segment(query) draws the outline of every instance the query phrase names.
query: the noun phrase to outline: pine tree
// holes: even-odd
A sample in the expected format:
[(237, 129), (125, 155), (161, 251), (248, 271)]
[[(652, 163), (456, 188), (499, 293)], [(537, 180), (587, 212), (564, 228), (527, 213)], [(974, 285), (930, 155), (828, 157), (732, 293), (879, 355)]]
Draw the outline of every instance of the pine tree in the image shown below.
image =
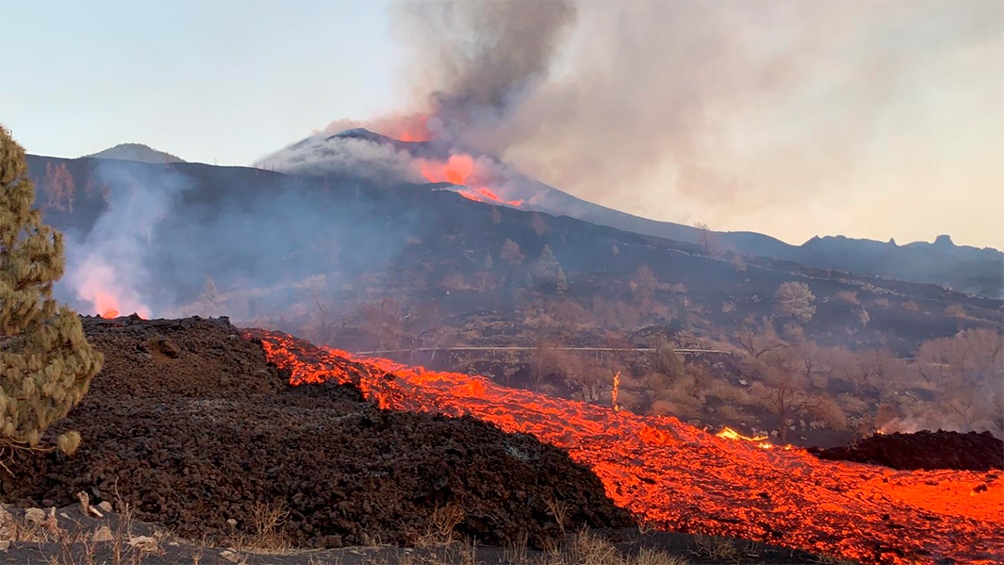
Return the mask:
[[(28, 177), (24, 150), (4, 127), (0, 127), (0, 448), (16, 446), (37, 446), (43, 433), (51, 424), (64, 417), (82, 398), (103, 361), (102, 354), (93, 350), (87, 341), (78, 315), (52, 298), (53, 283), (63, 275), (64, 263), (62, 234), (42, 223), (40, 211), (32, 208), (35, 196), (34, 187)], [(79, 442), (79, 433), (70, 432), (58, 438), (58, 445), (65, 451), (73, 451)]]

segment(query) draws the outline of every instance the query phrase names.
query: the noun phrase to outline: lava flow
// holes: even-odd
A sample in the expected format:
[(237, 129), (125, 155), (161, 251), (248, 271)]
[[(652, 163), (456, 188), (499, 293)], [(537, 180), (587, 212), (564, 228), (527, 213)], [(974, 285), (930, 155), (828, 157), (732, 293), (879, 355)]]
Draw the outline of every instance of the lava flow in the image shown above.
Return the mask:
[(291, 371), (291, 383), (352, 382), (382, 408), (473, 416), (496, 424), (505, 431), (527, 433), (568, 451), (572, 458), (591, 467), (605, 485), (608, 495), (649, 525), (665, 530), (741, 537), (873, 563), (932, 563), (950, 559), (954, 562), (993, 563), (1004, 561), (1004, 480), (1001, 472), (907, 471), (847, 462), (819, 460), (801, 449), (761, 449), (760, 438), (737, 441), (708, 434), (671, 417), (644, 417), (624, 411), (502, 387), (485, 378), (451, 373), (435, 373), (378, 359), (357, 359), (339, 350), (323, 349), (278, 332), (250, 329), (247, 335), (261, 340), (270, 361)]
[[(474, 172), (476, 166), (473, 157), (467, 154), (454, 154), (445, 162), (425, 160), (421, 160), (421, 173), (429, 182), (448, 182), (453, 184), (468, 187), (468, 181)], [(469, 199), (480, 202), (491, 202), (505, 204), (515, 207), (523, 205), (523, 200), (505, 200), (486, 187), (477, 187), (466, 190), (457, 190), (459, 194)]]

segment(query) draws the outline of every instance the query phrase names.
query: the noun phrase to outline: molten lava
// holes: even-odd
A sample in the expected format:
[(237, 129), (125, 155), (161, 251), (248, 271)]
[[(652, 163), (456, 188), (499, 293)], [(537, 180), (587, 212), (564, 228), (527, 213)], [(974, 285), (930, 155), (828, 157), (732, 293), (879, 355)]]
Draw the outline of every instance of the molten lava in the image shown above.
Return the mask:
[(95, 293), (94, 301), (96, 310), (102, 318), (114, 318), (119, 316), (119, 308), (118, 301), (114, 295), (103, 291), (99, 291)]
[[(421, 173), (429, 182), (448, 182), (455, 185), (469, 187), (469, 179), (475, 174), (476, 165), (474, 158), (467, 154), (453, 154), (446, 162), (425, 160), (421, 160)], [(469, 199), (479, 202), (492, 202), (506, 204), (517, 208), (523, 204), (523, 200), (505, 200), (499, 197), (496, 193), (485, 187), (477, 187), (470, 190), (457, 190), (461, 195)]]
[(760, 448), (769, 449), (774, 446), (767, 440), (768, 436), (764, 435), (751, 437), (740, 434), (736, 431), (729, 427), (725, 427), (723, 430), (716, 434), (717, 437), (738, 441), (742, 441), (754, 443)]
[(1004, 480), (1001, 472), (906, 471), (841, 461), (821, 461), (801, 449), (759, 449), (755, 443), (763, 437), (740, 441), (713, 436), (670, 417), (646, 417), (598, 406), (501, 387), (488, 379), (453, 373), (435, 373), (378, 359), (354, 360), (347, 353), (321, 348), (277, 332), (251, 330), (247, 334), (262, 340), (269, 360), (291, 371), (291, 384), (331, 381), (356, 383), (368, 398), (387, 409), (436, 412), (451, 415), (470, 414), (510, 432), (524, 432), (568, 451), (573, 459), (591, 467), (604, 483), (609, 497), (648, 523), (665, 530), (734, 536), (876, 563), (933, 563), (950, 557), (954, 562), (991, 563), (1004, 561)]

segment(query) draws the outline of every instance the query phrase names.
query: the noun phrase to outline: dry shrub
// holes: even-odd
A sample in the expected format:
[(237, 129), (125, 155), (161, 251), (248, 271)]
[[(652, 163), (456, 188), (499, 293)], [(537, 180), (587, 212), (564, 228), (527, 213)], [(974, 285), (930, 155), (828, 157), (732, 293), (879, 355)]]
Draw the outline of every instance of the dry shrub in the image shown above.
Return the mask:
[(243, 532), (233, 536), (230, 541), (237, 550), (250, 550), (260, 553), (285, 553), (290, 551), (291, 545), (284, 531), (284, 526), (289, 516), (289, 511), (284, 501), (276, 501), (271, 503), (253, 502), (250, 509), (251, 515), (249, 531)]
[(697, 535), (693, 539), (694, 545), (692, 552), (699, 558), (715, 561), (735, 561), (740, 559), (743, 553), (734, 540), (717, 536)]
[(824, 423), (827, 428), (834, 430), (846, 430), (848, 425), (847, 416), (843, 409), (831, 398), (822, 398), (817, 406), (812, 411), (813, 416)]
[(841, 300), (849, 304), (855, 305), (859, 305), (859, 302), (857, 293), (852, 291), (840, 291), (836, 293), (836, 297)]
[(563, 557), (569, 558), (568, 563), (575, 563), (581, 565), (607, 565), (619, 563), (621, 559), (616, 548), (613, 544), (599, 536), (583, 530), (571, 539), (563, 552)]
[(748, 394), (745, 389), (734, 386), (727, 382), (721, 379), (713, 381), (706, 391), (706, 396), (713, 396), (734, 404), (745, 405), (748, 401)]
[(416, 545), (420, 547), (432, 547), (452, 544), (456, 541), (455, 534), (455, 529), (466, 517), (466, 511), (458, 504), (452, 503), (433, 510), (429, 517), (426, 528), (426, 534), (419, 539)]
[(740, 411), (732, 405), (723, 405), (716, 410), (715, 414), (717, 418), (728, 422), (741, 423), (745, 423), (746, 416)]

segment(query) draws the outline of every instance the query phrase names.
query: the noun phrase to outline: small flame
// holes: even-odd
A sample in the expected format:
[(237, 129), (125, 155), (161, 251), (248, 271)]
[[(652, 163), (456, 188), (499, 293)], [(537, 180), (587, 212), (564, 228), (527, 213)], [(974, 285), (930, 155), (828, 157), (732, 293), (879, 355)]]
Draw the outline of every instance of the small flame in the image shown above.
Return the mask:
[(757, 447), (764, 449), (771, 449), (774, 447), (769, 441), (763, 441), (768, 439), (768, 435), (746, 436), (741, 434), (729, 427), (725, 427), (723, 430), (716, 434), (717, 437), (737, 441), (743, 441), (751, 443), (756, 443)]
[(620, 409), (618, 403), (618, 397), (620, 382), (620, 371), (615, 373), (613, 378), (612, 401), (613, 410), (617, 413)]

